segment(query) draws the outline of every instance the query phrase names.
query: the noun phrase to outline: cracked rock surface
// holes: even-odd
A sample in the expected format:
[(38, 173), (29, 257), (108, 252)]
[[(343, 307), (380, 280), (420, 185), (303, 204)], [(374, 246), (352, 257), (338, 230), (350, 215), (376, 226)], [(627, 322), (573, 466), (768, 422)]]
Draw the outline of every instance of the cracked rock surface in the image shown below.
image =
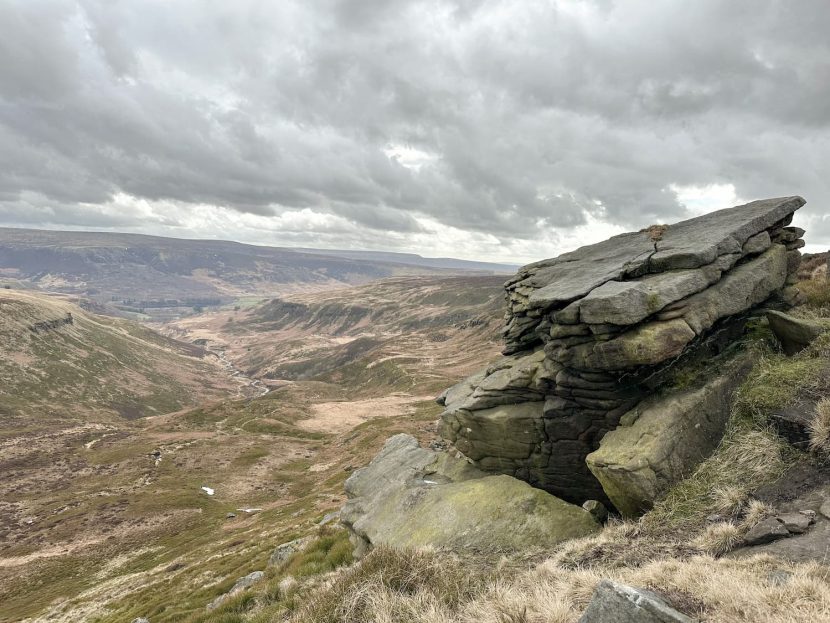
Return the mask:
[[(442, 416), (442, 435), (485, 471), (512, 475), (576, 504), (592, 498), (607, 503), (612, 501), (586, 464), (586, 456), (598, 449), (603, 437), (618, 426), (622, 417), (662, 387), (677, 366), (721, 357), (742, 332), (747, 316), (763, 306), (787, 307), (797, 294), (794, 285), (804, 230), (789, 226), (794, 212), (805, 203), (799, 196), (757, 201), (674, 224), (626, 234), (521, 268), (506, 284), (505, 358), (447, 391), (439, 400), (447, 408)], [(718, 418), (687, 405), (683, 414), (672, 412), (674, 418), (704, 417), (709, 436), (693, 455), (700, 455), (721, 434), (706, 423)], [(649, 464), (654, 474), (681, 473), (691, 459), (672, 455), (664, 458), (678, 467)], [(658, 440), (651, 446), (665, 449), (675, 446)], [(627, 461), (654, 461), (654, 457), (634, 457)], [(641, 498), (635, 506), (649, 503)], [(667, 429), (680, 430), (680, 423)]]

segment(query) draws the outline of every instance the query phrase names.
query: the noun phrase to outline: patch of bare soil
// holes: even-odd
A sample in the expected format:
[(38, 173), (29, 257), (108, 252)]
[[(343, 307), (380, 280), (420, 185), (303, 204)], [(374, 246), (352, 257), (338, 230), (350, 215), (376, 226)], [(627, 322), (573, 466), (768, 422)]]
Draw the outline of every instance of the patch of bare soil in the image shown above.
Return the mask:
[(298, 421), (297, 425), (306, 430), (330, 433), (340, 433), (345, 432), (371, 419), (395, 417), (414, 413), (416, 404), (434, 398), (430, 396), (414, 396), (407, 394), (397, 393), (385, 397), (354, 401), (328, 402), (313, 405), (311, 409), (313, 414), (310, 418)]
[(742, 558), (759, 554), (770, 554), (794, 562), (816, 561), (825, 564), (830, 563), (830, 519), (820, 512), (825, 503), (830, 504), (830, 465), (819, 465), (803, 462), (796, 465), (775, 482), (756, 491), (755, 497), (784, 513), (798, 512), (804, 510), (810, 510), (816, 513), (816, 522), (804, 534), (791, 536), (768, 544), (740, 549), (730, 554), (731, 557)]

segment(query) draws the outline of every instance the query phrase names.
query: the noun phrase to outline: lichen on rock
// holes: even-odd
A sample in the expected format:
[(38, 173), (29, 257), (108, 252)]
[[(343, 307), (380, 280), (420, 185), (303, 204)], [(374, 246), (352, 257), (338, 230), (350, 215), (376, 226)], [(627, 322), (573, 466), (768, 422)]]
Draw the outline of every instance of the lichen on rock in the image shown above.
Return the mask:
[[(712, 344), (713, 335), (735, 340), (748, 316), (765, 305), (784, 306), (795, 297), (792, 288), (799, 262), (803, 230), (789, 226), (794, 212), (805, 203), (799, 196), (757, 201), (654, 229), (626, 234), (521, 268), (506, 284), (505, 359), (444, 392), (441, 434), (486, 472), (510, 474), (576, 504), (592, 498), (609, 504), (612, 500), (586, 464), (586, 457), (599, 449), (602, 438), (619, 425), (621, 418), (654, 392), (686, 360), (717, 355), (725, 344)], [(688, 409), (684, 418), (704, 418), (702, 410)]]
[(351, 475), (345, 485), (349, 499), (341, 513), (341, 521), (349, 530), (359, 558), (372, 547), (380, 544), (401, 547), (429, 546), (438, 548), (487, 552), (512, 552), (550, 547), (567, 539), (585, 536), (599, 530), (599, 525), (589, 511), (563, 501), (510, 476), (487, 474), (470, 465), (465, 459), (420, 447), (411, 435), (400, 434), (390, 438), (370, 464)]

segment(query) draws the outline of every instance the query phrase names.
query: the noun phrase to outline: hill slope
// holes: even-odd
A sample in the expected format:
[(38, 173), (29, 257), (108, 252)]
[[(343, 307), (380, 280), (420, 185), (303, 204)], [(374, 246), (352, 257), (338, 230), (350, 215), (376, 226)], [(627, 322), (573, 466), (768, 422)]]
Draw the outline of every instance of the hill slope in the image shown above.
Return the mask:
[(277, 385), (284, 381), (325, 380), (350, 384), (354, 394), (362, 390), (368, 397), (412, 388), (411, 378), (419, 378), (418, 386), (437, 394), (458, 369), (467, 369), (477, 358), (498, 350), (496, 337), (500, 328), (503, 303), (502, 276), (470, 276), (466, 277), (400, 277), (328, 292), (300, 293), (268, 301), (250, 310), (226, 311), (182, 320), (159, 327), (163, 331), (182, 340), (203, 339), (212, 347), (221, 349), (249, 376)]
[(81, 418), (85, 421), (108, 421), (169, 412), (229, 393), (235, 385), (228, 379), (222, 379), (221, 367), (203, 359), (202, 349), (164, 337), (146, 328), (127, 321), (89, 314), (62, 298), (35, 293), (2, 289), (0, 293), (0, 411), (6, 430), (15, 422), (30, 422), (33, 415), (42, 423), (46, 417), (61, 419)]
[[(435, 438), (435, 421), (440, 409), (432, 396), (499, 350), (497, 309), (501, 309), (501, 278), (475, 277), (468, 280), (428, 277), (395, 279), (327, 293), (297, 294), (246, 311), (230, 309), (185, 319), (168, 329), (179, 338), (208, 340), (207, 345), (244, 374), (264, 379), (273, 390), (252, 399), (227, 399), (190, 410), (128, 421), (106, 412), (107, 424), (46, 420), (38, 431), (22, 427), (0, 440), (0, 621), (115, 623), (146, 615), (153, 623), (175, 623), (200, 612), (240, 576), (264, 568), (275, 545), (314, 531), (322, 517), (343, 505), (343, 482), (355, 467), (366, 463), (390, 434), (407, 431), (427, 442)], [(51, 298), (54, 308), (15, 321), (16, 331), (27, 331), (32, 319), (61, 320), (71, 310), (74, 323), (54, 329), (53, 341), (70, 347), (52, 350), (74, 367), (85, 365), (73, 349), (93, 331), (126, 332), (134, 341), (118, 343), (148, 354), (142, 335), (153, 333), (128, 321), (92, 316)], [(82, 376), (75, 391), (96, 394), (123, 374), (116, 369), (96, 387), (95, 377)], [(10, 391), (24, 408), (27, 397), (19, 388)], [(69, 389), (60, 391), (59, 404), (71, 404)], [(295, 305), (293, 313), (279, 314), (282, 305)], [(31, 295), (14, 292), (8, 296), (23, 299)], [(53, 385), (47, 376), (42, 392)]]

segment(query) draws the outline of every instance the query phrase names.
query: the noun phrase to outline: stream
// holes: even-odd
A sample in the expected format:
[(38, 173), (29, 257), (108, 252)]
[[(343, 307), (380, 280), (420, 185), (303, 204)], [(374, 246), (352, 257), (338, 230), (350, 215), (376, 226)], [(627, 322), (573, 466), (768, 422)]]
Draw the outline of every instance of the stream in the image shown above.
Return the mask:
[(233, 362), (228, 359), (224, 349), (215, 348), (207, 348), (205, 352), (216, 356), (225, 369), (229, 372), (231, 376), (241, 382), (240, 394), (245, 394), (245, 388), (250, 388), (256, 392), (255, 396), (263, 396), (271, 391), (260, 379), (254, 379), (248, 376), (241, 370), (235, 366)]

